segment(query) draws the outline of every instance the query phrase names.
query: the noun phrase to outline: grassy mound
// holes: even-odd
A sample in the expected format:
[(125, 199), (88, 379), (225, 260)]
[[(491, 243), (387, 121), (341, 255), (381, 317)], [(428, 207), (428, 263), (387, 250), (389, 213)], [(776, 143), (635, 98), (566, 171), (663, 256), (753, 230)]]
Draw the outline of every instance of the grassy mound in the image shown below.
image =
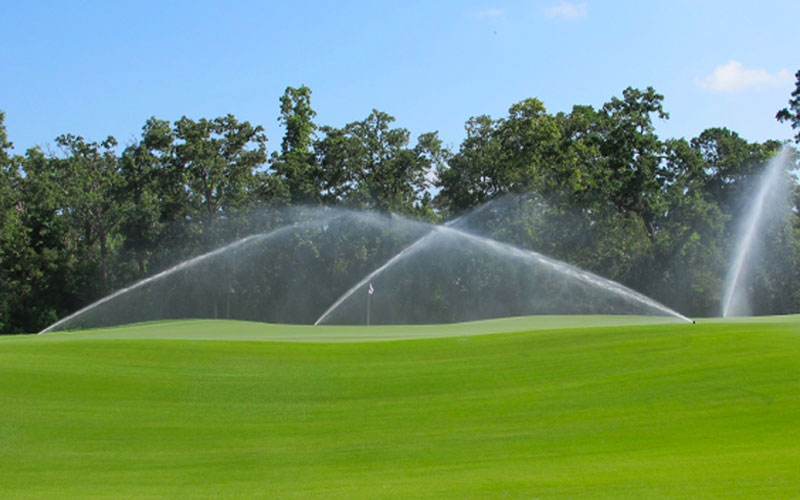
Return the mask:
[(185, 320), (145, 323), (117, 327), (59, 333), (46, 335), (53, 340), (65, 339), (64, 335), (70, 335), (69, 340), (80, 338), (98, 339), (225, 340), (246, 340), (292, 342), (353, 342), (452, 337), (543, 330), (608, 326), (623, 326), (657, 324), (680, 324), (685, 322), (677, 318), (667, 317), (612, 315), (574, 315), (570, 316), (535, 316), (504, 318), (453, 324), (370, 326), (319, 326), (275, 324), (229, 320)]
[[(745, 321), (701, 321), (697, 324), (625, 325), (590, 327), (588, 318), (525, 318), (447, 326), (316, 329), (222, 322), (177, 322), (62, 334), (0, 338), (0, 497), (5, 498), (694, 498), (790, 498), (800, 496), (800, 316)], [(258, 342), (252, 340), (284, 340), (293, 335), (311, 342)], [(388, 342), (361, 342), (414, 337), (435, 337)]]

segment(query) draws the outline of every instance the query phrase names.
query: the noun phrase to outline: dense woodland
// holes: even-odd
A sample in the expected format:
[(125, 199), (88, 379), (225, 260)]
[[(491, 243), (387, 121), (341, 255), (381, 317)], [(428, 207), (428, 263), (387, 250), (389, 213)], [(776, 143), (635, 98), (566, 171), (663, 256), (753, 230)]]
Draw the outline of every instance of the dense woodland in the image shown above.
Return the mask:
[[(279, 121), (285, 132), (276, 149), (270, 152), (263, 128), (230, 115), (209, 119), (147, 120), (137, 141), (121, 146), (112, 136), (97, 142), (69, 133), (56, 138), (57, 152), (33, 148), (21, 155), (11, 155), (11, 142), (0, 112), (0, 332), (34, 332), (114, 290), (251, 231), (250, 213), (270, 213), (288, 205), (333, 205), (395, 213), (438, 223), (492, 201), (499, 207), (487, 229), (493, 237), (562, 259), (632, 287), (688, 315), (718, 315), (725, 272), (730, 261), (738, 221), (764, 164), (783, 146), (779, 141), (749, 142), (728, 128), (709, 128), (693, 139), (662, 139), (656, 135), (653, 120), (669, 118), (656, 90), (628, 88), (599, 108), (575, 105), (569, 113), (548, 113), (543, 103), (533, 97), (512, 105), (504, 117), (476, 116), (466, 122), (466, 136), (456, 152), (446, 149), (434, 131), (414, 139), (387, 114), (378, 110), (341, 128), (316, 124), (309, 87), (288, 88), (280, 98)], [(766, 228), (764, 257), (757, 262), (752, 287), (754, 314), (800, 312), (800, 183), (787, 168), (784, 184), (790, 187), (784, 217)], [(776, 118), (791, 124), (800, 143), (800, 70), (796, 89)]]

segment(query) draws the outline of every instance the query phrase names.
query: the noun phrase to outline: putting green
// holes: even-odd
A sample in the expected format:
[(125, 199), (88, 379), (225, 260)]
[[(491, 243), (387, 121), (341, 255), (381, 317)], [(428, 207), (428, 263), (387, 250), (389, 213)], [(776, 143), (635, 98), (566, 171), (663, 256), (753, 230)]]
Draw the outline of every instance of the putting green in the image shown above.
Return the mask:
[(319, 326), (272, 324), (227, 320), (186, 320), (146, 323), (118, 327), (70, 332), (59, 332), (42, 334), (50, 339), (57, 340), (67, 336), (71, 339), (85, 338), (106, 339), (239, 340), (297, 342), (353, 342), (451, 337), (544, 330), (613, 326), (623, 326), (665, 324), (687, 324), (675, 317), (611, 315), (591, 315), (549, 316), (543, 315), (494, 319), (463, 323), (427, 325), (357, 326)]
[[(800, 315), (757, 319), (638, 325), (588, 326), (596, 318), (521, 318), (459, 325), (407, 327), (292, 327), (206, 321), (156, 323), (102, 330), (0, 338), (0, 497), (13, 499), (90, 498), (327, 498), (798, 498), (800, 487)], [(456, 335), (460, 328), (464, 335), (385, 342), (357, 341)], [(285, 340), (295, 334), (307, 342), (257, 342), (251, 340)], [(641, 321), (612, 316), (608, 321)]]

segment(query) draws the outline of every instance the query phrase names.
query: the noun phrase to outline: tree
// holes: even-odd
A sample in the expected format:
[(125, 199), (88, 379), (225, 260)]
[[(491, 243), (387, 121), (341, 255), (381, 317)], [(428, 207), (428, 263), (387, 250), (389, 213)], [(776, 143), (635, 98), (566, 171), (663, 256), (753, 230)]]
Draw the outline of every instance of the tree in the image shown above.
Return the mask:
[(16, 191), (19, 177), (16, 165), (12, 164), (11, 158), (8, 152), (13, 146), (8, 139), (4, 123), (5, 113), (0, 110), (0, 290), (4, 291), (0, 297), (0, 332), (7, 330), (10, 317), (10, 307), (13, 294), (9, 265), (9, 255), (13, 240), (16, 236), (18, 224), (18, 216), (15, 207), (18, 197)]
[(76, 246), (78, 242), (69, 237), (74, 233), (70, 226), (72, 216), (66, 208), (63, 176), (60, 170), (60, 159), (46, 157), (39, 148), (30, 148), (23, 157), (14, 158), (23, 175), (16, 176), (14, 195), (15, 225), (7, 227), (3, 234), (2, 248), (4, 253), (3, 263), (10, 285), (6, 290), (9, 301), (9, 319), (7, 331), (37, 331), (73, 309), (85, 299), (92, 296), (93, 290), (87, 290), (88, 281), (78, 268), (92, 272), (96, 269), (96, 261), (89, 262)]
[(509, 107), (509, 116), (499, 124), (498, 131), (502, 147), (507, 157), (504, 162), (504, 175), (507, 184), (506, 189), (510, 192), (525, 192), (533, 190), (546, 195), (562, 185), (559, 150), (561, 133), (557, 119), (548, 114), (542, 102), (531, 97)]
[(668, 208), (657, 223), (661, 229), (655, 250), (655, 259), (646, 279), (650, 286), (642, 289), (649, 295), (689, 315), (717, 315), (725, 266), (724, 244), (725, 224), (729, 219), (707, 188), (708, 178), (703, 156), (684, 139), (665, 141), (665, 169), (671, 173), (671, 177), (664, 190), (665, 201)]
[(613, 204), (618, 211), (636, 214), (643, 223), (649, 239), (654, 242), (657, 236), (656, 217), (665, 208), (662, 190), (668, 174), (662, 167), (663, 145), (655, 133), (651, 114), (663, 119), (670, 117), (662, 108), (663, 97), (650, 87), (643, 91), (629, 87), (623, 91), (622, 99), (615, 97), (603, 106), (599, 122), (601, 138), (599, 149), (602, 156), (601, 169), (596, 170), (596, 180), (600, 193)]
[(564, 173), (560, 166), (560, 150), (561, 132), (556, 118), (547, 113), (541, 101), (531, 98), (512, 105), (509, 109), (507, 117), (495, 120), (485, 115), (470, 118), (466, 126), (467, 135), (459, 150), (448, 162), (448, 168), (439, 169), (437, 186), (441, 188), (437, 201), (438, 205), (454, 213), (467, 209), (509, 193), (523, 193), (533, 190), (540, 194), (550, 193), (560, 185), (561, 177)]
[(343, 202), (355, 207), (407, 213), (424, 212), (425, 190), (430, 186), (429, 175), (443, 163), (446, 153), (436, 133), (421, 134), (413, 148), (409, 147), (410, 133), (406, 129), (389, 127), (395, 119), (386, 113), (374, 110), (365, 120), (351, 123), (340, 129), (324, 127), (325, 138), (318, 142), (315, 149), (325, 174), (323, 185), (323, 196), (329, 200)]
[(466, 135), (457, 153), (453, 155), (447, 163), (439, 168), (436, 184), (440, 189), (435, 201), (438, 206), (452, 213), (458, 213), (483, 203), (505, 192), (505, 183), (500, 171), (502, 164), (500, 160), (503, 153), (502, 146), (498, 136), (498, 123), (485, 114), (477, 117), (471, 117), (465, 125)]
[(735, 132), (725, 128), (709, 128), (691, 140), (691, 147), (701, 155), (704, 164), (702, 176), (704, 180), (704, 188), (721, 207), (729, 214), (736, 212), (736, 205), (742, 200), (749, 179), (760, 173), (763, 166), (780, 145), (775, 141), (768, 141), (763, 144), (750, 143), (742, 138)]
[(781, 122), (787, 121), (791, 123), (792, 129), (797, 130), (795, 137), (795, 142), (800, 143), (800, 70), (798, 70), (796, 74), (796, 85), (794, 90), (791, 95), (788, 106), (778, 111), (776, 115), (776, 119)]
[(600, 125), (601, 114), (591, 106), (585, 105), (575, 105), (569, 114), (560, 113), (556, 117), (561, 131), (560, 136), (561, 143), (559, 147), (561, 154), (558, 176), (561, 185), (570, 191), (572, 203), (578, 205), (584, 205), (589, 201), (594, 202), (594, 196), (599, 190), (594, 174), (601, 166), (602, 156), (600, 150), (603, 138), (603, 129)]
[[(14, 202), (16, 197), (14, 191), (14, 182), (18, 175), (17, 167), (12, 162), (8, 151), (14, 146), (8, 139), (6, 129), (4, 123), (5, 113), (0, 110), (0, 235), (4, 234), (3, 228), (7, 222), (13, 215)], [(0, 247), (0, 252), (2, 252), (2, 247)]]
[(195, 121), (183, 116), (174, 126), (174, 135), (179, 142), (175, 145), (172, 172), (177, 176), (182, 174), (185, 183), (186, 201), (191, 210), (191, 216), (200, 216), (207, 222), (212, 223), (219, 217), (246, 209), (252, 199), (256, 185), (255, 171), (266, 163), (266, 137), (261, 126), (253, 126), (247, 121), (241, 123), (231, 114), (211, 120), (203, 119)]
[(100, 281), (99, 295), (109, 293), (112, 283), (109, 264), (111, 250), (109, 246), (116, 237), (123, 214), (119, 200), (122, 181), (118, 158), (114, 150), (118, 143), (112, 136), (100, 143), (85, 141), (82, 137), (67, 134), (57, 137), (56, 142), (68, 156), (60, 160), (54, 160), (58, 181), (63, 191), (64, 212), (68, 215), (74, 232), (72, 237), (77, 247), (83, 249), (86, 262), (94, 262), (95, 244), (99, 261)]
[(299, 88), (287, 87), (284, 94), (280, 99), (281, 115), (278, 120), (285, 129), (280, 153), (274, 153), (271, 167), (282, 186), (285, 201), (291, 203), (319, 203), (321, 199), (321, 173), (316, 163), (313, 149), (314, 135), (318, 127), (312, 120), (317, 115), (310, 105), (311, 91), (306, 85)]
[(174, 145), (174, 136), (169, 122), (151, 117), (143, 127), (141, 140), (125, 148), (120, 158), (120, 170), (122, 177), (122, 186), (120, 203), (124, 214), (120, 230), (124, 239), (121, 251), (123, 255), (124, 281), (129, 281), (147, 274), (150, 269), (152, 255), (158, 247), (163, 228), (168, 222), (176, 220), (174, 214), (183, 212), (180, 203), (184, 201), (185, 191), (181, 189), (183, 184), (181, 175), (176, 175), (170, 168)]

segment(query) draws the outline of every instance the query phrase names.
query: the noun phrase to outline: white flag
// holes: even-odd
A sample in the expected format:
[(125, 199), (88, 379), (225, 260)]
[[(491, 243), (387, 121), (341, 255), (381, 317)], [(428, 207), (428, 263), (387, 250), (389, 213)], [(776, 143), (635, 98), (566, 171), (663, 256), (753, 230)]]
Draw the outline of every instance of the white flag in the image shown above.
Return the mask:
[(369, 295), (372, 295), (374, 293), (374, 289), (372, 283), (369, 283), (369, 286), (368, 291)]

